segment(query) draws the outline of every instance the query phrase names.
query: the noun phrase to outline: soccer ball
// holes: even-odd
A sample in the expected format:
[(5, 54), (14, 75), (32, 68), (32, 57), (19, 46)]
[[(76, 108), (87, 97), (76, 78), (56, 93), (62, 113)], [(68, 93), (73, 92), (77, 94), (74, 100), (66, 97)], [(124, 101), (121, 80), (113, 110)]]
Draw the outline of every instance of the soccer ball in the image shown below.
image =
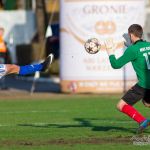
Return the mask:
[(101, 46), (97, 38), (90, 38), (92, 39), (88, 39), (85, 43), (84, 46), (86, 51), (91, 54), (95, 54), (99, 51)]

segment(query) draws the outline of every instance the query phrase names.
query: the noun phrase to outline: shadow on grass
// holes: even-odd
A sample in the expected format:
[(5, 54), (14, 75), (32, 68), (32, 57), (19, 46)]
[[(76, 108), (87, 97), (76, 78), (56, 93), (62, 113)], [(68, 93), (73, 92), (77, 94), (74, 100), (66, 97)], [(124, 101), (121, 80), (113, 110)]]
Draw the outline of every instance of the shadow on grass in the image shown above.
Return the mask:
[(74, 118), (74, 122), (75, 121), (78, 123), (76, 124), (61, 124), (63, 123), (52, 124), (46, 123), (48, 124), (44, 123), (39, 123), (23, 124), (18, 124), (18, 126), (34, 127), (44, 128), (48, 128), (52, 127), (57, 128), (83, 128), (81, 127), (86, 128), (91, 128), (92, 131), (114, 131), (112, 132), (118, 131), (122, 131), (131, 133), (135, 133), (135, 128), (130, 128), (129, 129), (128, 124), (125, 125), (127, 125), (124, 129), (124, 127), (121, 127), (113, 125), (93, 125), (95, 124), (91, 122), (94, 120), (99, 120), (101, 119), (91, 118)]

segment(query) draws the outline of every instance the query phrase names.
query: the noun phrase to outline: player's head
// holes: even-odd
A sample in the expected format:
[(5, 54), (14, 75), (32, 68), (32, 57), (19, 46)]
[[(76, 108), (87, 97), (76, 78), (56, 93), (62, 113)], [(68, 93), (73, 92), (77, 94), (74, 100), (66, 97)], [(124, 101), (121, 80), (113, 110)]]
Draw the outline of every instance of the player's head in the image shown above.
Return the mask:
[(142, 29), (141, 25), (137, 24), (132, 24), (128, 29), (128, 33), (132, 42), (133, 43), (140, 39), (142, 39), (143, 33), (143, 27)]

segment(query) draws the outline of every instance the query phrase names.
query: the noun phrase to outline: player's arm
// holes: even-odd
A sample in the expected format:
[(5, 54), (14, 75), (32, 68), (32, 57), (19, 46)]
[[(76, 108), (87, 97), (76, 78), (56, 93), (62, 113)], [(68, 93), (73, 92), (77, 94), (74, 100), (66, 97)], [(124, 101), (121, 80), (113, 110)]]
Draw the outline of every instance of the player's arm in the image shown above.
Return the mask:
[(115, 55), (113, 54), (110, 55), (109, 58), (112, 68), (117, 69), (121, 68), (122, 67), (129, 62), (134, 60), (136, 57), (137, 56), (136, 51), (135, 51), (131, 48), (127, 48), (125, 52), (124, 53), (120, 58), (116, 59)]
[(116, 44), (112, 41), (114, 40), (110, 40), (110, 39), (105, 42), (106, 50), (109, 56), (109, 58), (111, 65), (114, 69), (118, 69), (120, 68), (129, 62), (133, 60), (137, 57), (137, 53), (132, 47), (132, 46), (126, 49), (126, 50), (122, 56), (119, 58), (117, 60), (114, 54), (115, 49), (116, 51)]

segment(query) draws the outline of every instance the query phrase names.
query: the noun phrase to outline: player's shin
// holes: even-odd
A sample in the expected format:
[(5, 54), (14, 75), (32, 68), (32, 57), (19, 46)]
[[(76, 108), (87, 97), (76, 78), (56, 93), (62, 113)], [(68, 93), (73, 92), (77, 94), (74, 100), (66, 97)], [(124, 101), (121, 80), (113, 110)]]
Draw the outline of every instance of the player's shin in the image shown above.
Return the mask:
[(35, 64), (37, 65), (32, 65), (20, 66), (19, 75), (25, 75), (35, 73), (37, 71), (41, 71), (43, 67), (43, 65), (41, 64)]
[(140, 124), (142, 122), (146, 120), (146, 118), (141, 115), (135, 108), (130, 105), (126, 104), (128, 105), (124, 105), (121, 111), (122, 112), (124, 113), (134, 120)]

